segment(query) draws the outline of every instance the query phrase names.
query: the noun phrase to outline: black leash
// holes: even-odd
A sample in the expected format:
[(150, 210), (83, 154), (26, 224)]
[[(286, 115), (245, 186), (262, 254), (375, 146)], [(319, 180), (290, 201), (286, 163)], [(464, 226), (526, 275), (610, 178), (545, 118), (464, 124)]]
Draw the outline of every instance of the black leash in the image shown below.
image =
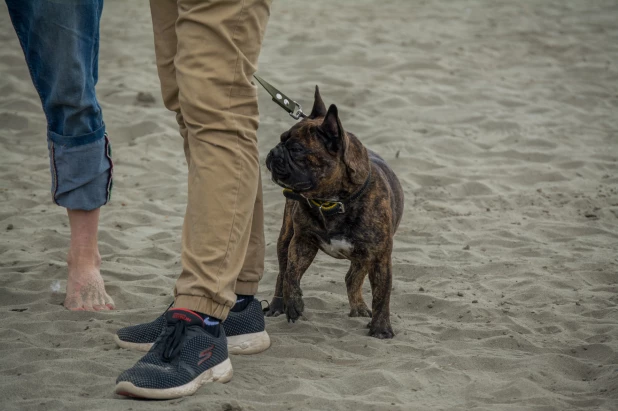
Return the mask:
[(262, 78), (254, 74), (254, 78), (258, 81), (271, 96), (273, 101), (285, 110), (290, 116), (296, 120), (307, 117), (307, 115), (302, 112), (302, 108), (300, 104), (293, 100), (288, 97)]

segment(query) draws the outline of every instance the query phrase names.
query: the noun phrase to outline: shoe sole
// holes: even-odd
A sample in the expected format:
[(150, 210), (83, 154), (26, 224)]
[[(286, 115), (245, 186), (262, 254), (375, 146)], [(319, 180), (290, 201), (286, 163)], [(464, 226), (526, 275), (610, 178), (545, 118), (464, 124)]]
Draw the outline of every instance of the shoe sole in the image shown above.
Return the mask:
[(138, 351), (147, 352), (149, 351), (153, 344), (154, 343), (133, 343), (124, 341), (119, 338), (118, 335), (114, 335), (114, 340), (117, 345), (121, 348)]
[(264, 351), (270, 347), (271, 343), (270, 337), (266, 331), (235, 336), (227, 337), (228, 353), (236, 355), (247, 355), (256, 354)]
[(194, 394), (202, 385), (213, 382), (227, 383), (232, 379), (233, 373), (232, 365), (229, 358), (210, 369), (207, 370), (190, 382), (178, 387), (163, 389), (157, 389), (136, 387), (133, 383), (125, 381), (118, 383), (115, 388), (115, 393), (119, 395), (137, 398), (162, 400), (178, 398)]
[[(256, 354), (264, 351), (270, 347), (271, 343), (269, 335), (266, 331), (235, 336), (227, 337), (228, 349), (228, 353), (234, 355), (247, 355)], [(137, 351), (148, 352), (153, 344), (151, 343), (133, 343), (124, 341), (119, 338), (118, 335), (114, 335), (114, 340), (117, 345), (122, 348)]]

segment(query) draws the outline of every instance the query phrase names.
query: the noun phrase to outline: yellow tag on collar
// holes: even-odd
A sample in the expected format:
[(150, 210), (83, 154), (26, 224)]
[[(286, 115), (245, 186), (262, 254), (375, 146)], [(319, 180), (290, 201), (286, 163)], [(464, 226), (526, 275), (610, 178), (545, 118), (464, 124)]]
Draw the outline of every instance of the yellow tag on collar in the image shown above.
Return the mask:
[(285, 197), (300, 201), (305, 201), (311, 206), (319, 209), (323, 211), (330, 211), (335, 209), (339, 206), (343, 208), (343, 204), (338, 202), (321, 201), (307, 198), (291, 189), (286, 188), (282, 190)]
[(323, 202), (310, 199), (311, 203), (317, 207), (322, 209), (324, 210), (328, 210), (332, 209), (338, 205), (338, 203), (327, 202)]

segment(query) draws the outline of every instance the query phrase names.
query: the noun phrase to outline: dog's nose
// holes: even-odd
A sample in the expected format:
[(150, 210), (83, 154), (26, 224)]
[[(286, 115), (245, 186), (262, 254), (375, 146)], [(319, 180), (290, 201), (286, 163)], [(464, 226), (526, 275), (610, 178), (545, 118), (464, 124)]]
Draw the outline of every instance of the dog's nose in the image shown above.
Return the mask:
[(266, 164), (269, 171), (273, 172), (280, 175), (286, 174), (287, 170), (282, 146), (279, 144), (271, 150), (267, 156), (266, 160)]
[(281, 143), (280, 143), (271, 150), (271, 154), (272, 153), (274, 157), (278, 157), (282, 156), (283, 152), (283, 149)]

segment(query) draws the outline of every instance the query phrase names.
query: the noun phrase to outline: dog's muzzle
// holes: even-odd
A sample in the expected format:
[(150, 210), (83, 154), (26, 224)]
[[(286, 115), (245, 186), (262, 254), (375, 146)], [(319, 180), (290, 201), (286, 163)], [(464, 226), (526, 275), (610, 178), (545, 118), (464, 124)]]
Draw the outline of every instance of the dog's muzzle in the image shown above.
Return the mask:
[(267, 156), (266, 161), (266, 165), (269, 171), (270, 171), (275, 175), (280, 177), (284, 177), (289, 174), (289, 172), (284, 156), (283, 149), (279, 146), (277, 146), (271, 150)]

